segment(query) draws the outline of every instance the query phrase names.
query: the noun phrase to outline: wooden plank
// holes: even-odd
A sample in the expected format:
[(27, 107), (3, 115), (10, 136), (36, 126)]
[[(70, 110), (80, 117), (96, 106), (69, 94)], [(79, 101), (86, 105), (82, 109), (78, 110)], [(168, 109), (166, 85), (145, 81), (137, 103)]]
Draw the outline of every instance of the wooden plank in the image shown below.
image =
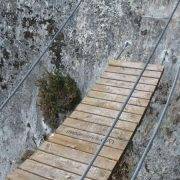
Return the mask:
[[(70, 118), (68, 118), (64, 121), (63, 125), (70, 127), (79, 129), (81, 130), (90, 132), (102, 135), (106, 135), (109, 130), (109, 127), (105, 126), (92, 123), (87, 122), (74, 119)], [(111, 134), (110, 133), (110, 137), (111, 137), (124, 140), (129, 140), (131, 138), (132, 132), (124, 130), (119, 130), (121, 129), (114, 128)]]
[[(106, 72), (105, 72), (100, 76), (103, 78), (117, 80), (122, 80), (120, 81), (126, 80), (128, 82), (136, 82), (138, 78), (138, 76), (129, 75), (121, 74)], [(155, 78), (141, 77), (139, 81), (140, 83), (152, 85), (157, 85), (158, 81), (159, 80)]]
[[(109, 109), (116, 110), (120, 111), (123, 105), (123, 103), (121, 103), (110, 101), (99, 99), (89, 97), (85, 97), (82, 101), (81, 103), (94, 106), (99, 107), (101, 107)], [(142, 115), (144, 113), (145, 109), (145, 107), (138, 106), (132, 105), (127, 104), (124, 110), (124, 112), (128, 112), (136, 114), (138, 114)]]
[[(93, 91), (90, 91), (87, 95), (87, 97), (90, 97), (102, 99), (116, 102), (124, 103), (127, 98), (126, 96), (114, 94), (102, 92), (96, 91), (91, 90)], [(146, 107), (148, 105), (149, 101), (149, 100), (137, 98), (131, 97), (128, 103), (128, 104), (140, 106)]]
[[(71, 160), (58, 156), (47, 153), (41, 151), (37, 151), (32, 157), (31, 155), (31, 159), (39, 162), (42, 163), (55, 167), (59, 169), (64, 170), (73, 173), (73, 174), (82, 175), (85, 170), (86, 170), (87, 166), (86, 164), (81, 163)], [(109, 171), (101, 169), (94, 167), (92, 167), (87, 175), (87, 178), (97, 179), (104, 180), (102, 179), (107, 179), (111, 173), (111, 171)]]
[[(99, 107), (98, 108), (94, 106), (83, 104), (81, 104), (76, 107), (77, 112), (78, 111), (80, 111), (93, 114), (98, 115), (99, 115), (112, 118), (116, 118), (119, 113), (119, 111), (108, 109), (103, 108)], [(132, 122), (140, 123), (139, 122), (142, 116), (140, 115), (124, 112), (123, 112), (120, 117), (120, 119)]]
[(75, 174), (71, 173), (58, 169), (54, 167), (49, 166), (44, 164), (27, 159), (20, 167), (22, 169), (33, 173), (44, 177), (47, 178), (54, 180), (57, 179), (57, 180), (62, 179), (60, 180), (65, 180), (69, 179), (76, 180), (80, 178), (81, 177)]
[[(70, 137), (59, 134), (54, 134), (48, 138), (48, 141), (51, 142), (65, 146), (71, 147), (71, 148), (75, 149), (92, 154), (95, 154), (96, 151), (99, 146), (99, 144), (86, 141), (78, 139), (77, 139)], [(103, 147), (99, 155), (105, 157), (106, 157), (113, 160), (119, 160), (121, 154), (125, 147), (125, 145), (121, 147), (122, 149), (123, 150), (119, 150), (106, 146)]]
[[(78, 139), (83, 140), (90, 142), (91, 142), (95, 143), (100, 144), (104, 137), (105, 136), (93, 133), (88, 132), (74, 128), (63, 126), (65, 125), (61, 125), (56, 131), (57, 134), (59, 134), (67, 136)], [(122, 147), (123, 147), (127, 145), (127, 140), (118, 139), (110, 137), (109, 137), (106, 143), (106, 147), (107, 146), (114, 148), (121, 149), (122, 151)]]
[[(143, 70), (138, 69), (134, 69), (125, 67), (112, 66), (108, 66), (106, 70), (106, 72), (118, 73), (123, 74), (132, 75), (139, 76), (142, 71)], [(150, 77), (159, 79), (160, 75), (161, 77), (161, 72), (155, 71), (144, 70), (146, 71), (143, 73), (143, 77)]]
[[(145, 64), (141, 62), (132, 62), (124, 61), (110, 60), (109, 63), (109, 65), (114, 66), (127, 67), (129, 68), (142, 69), (144, 68)], [(159, 72), (163, 71), (163, 66), (159, 64), (149, 64), (146, 69), (148, 70), (155, 71), (161, 71)]]
[[(69, 159), (82, 163), (87, 164), (92, 160), (93, 156), (93, 154), (85, 153), (85, 152), (70, 148), (70, 147), (63, 146), (59, 144), (56, 144), (48, 142), (44, 142), (39, 148), (39, 149), (48, 153), (55, 154), (53, 155), (58, 155), (67, 159)], [(105, 170), (112, 170), (116, 163), (116, 161), (103, 157), (98, 156), (95, 162), (94, 163), (94, 167), (98, 167)]]
[[(79, 179), (89, 164), (109, 129), (112, 125), (119, 112), (122, 107), (142, 70), (144, 67), (144, 63), (130, 62), (110, 61), (110, 65), (88, 94), (76, 108), (74, 112), (70, 115), (56, 131), (56, 133), (52, 135), (40, 146), (38, 151), (34, 154), (20, 166), (18, 170), (11, 174), (8, 178), (22, 180), (28, 179), (33, 180), (40, 179), (73, 179)], [(127, 144), (143, 115), (151, 97), (162, 74), (163, 70), (163, 66), (159, 65), (148, 65), (136, 88), (118, 121), (116, 125), (94, 163), (88, 174), (86, 179), (108, 179), (112, 170), (121, 156)]]
[[(75, 111), (68, 117), (81, 120), (88, 122), (100, 124), (110, 127), (111, 127), (115, 119), (111, 118), (109, 118), (97, 115), (87, 113), (78, 111)], [(130, 131), (134, 131), (135, 127), (136, 129), (137, 124), (133, 122), (130, 122), (119, 120), (116, 125), (116, 128), (122, 129)]]
[[(97, 79), (97, 84), (108, 85), (110, 86), (123, 88), (132, 89), (135, 83), (133, 82), (129, 82), (116, 80), (101, 78), (98, 81)], [(138, 83), (137, 87), (136, 85), (136, 90), (142, 91), (153, 92), (154, 92), (156, 86), (152, 85), (150, 85)]]
[[(114, 87), (106, 85), (95, 84), (92, 88), (92, 90), (98, 91), (100, 92), (104, 92), (114, 94), (123, 95), (128, 96), (130, 93), (131, 89), (127, 89), (123, 88)], [(145, 99), (149, 100), (151, 98), (152, 94), (151, 92), (146, 92), (135, 90), (133, 94), (132, 93), (132, 97), (142, 98)]]
[(47, 178), (44, 178), (33, 174), (22, 170), (21, 169), (17, 169), (5, 179), (10, 180), (47, 180)]

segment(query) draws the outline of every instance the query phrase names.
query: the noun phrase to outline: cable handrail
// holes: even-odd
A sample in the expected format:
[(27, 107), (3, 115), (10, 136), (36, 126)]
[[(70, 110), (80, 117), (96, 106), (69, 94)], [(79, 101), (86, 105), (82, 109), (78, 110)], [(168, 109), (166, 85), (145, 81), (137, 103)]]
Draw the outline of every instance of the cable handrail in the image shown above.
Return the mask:
[(156, 126), (152, 136), (146, 148), (145, 149), (143, 154), (140, 159), (133, 175), (131, 179), (131, 180), (135, 180), (139, 172), (146, 157), (153, 144), (153, 142), (156, 136), (162, 122), (166, 113), (167, 109), (171, 99), (176, 86), (177, 81), (180, 73), (180, 65), (176, 73), (172, 87), (169, 95), (165, 106), (162, 113)]
[[(88, 164), (87, 168), (81, 177), (80, 180), (84, 180), (84, 179), (89, 171), (93, 164), (103, 147), (106, 142), (112, 131), (116, 125), (121, 115), (125, 108), (133, 93), (141, 78), (154, 54), (167, 29), (178, 6), (180, 2), (180, 0), (178, 0), (176, 5), (167, 23), (157, 41), (155, 47), (147, 61), (139, 76), (129, 94), (127, 98), (113, 123), (108, 132), (103, 139), (103, 140), (100, 145), (93, 157), (93, 158), (89, 164)], [(62, 31), (68, 22), (75, 13), (78, 8), (83, 1), (84, 0), (79, 0), (79, 1), (74, 9), (70, 15), (63, 23), (58, 31), (57, 31), (52, 39), (39, 57), (31, 66), (25, 75), (22, 79), (10, 94), (6, 100), (4, 101), (0, 107), (0, 112), (5, 107), (10, 100), (15, 94), (33, 70), (40, 61), (46, 52), (47, 52), (54, 41)], [(179, 67), (175, 80), (172, 87), (170, 95), (167, 102), (169, 103), (170, 100), (176, 84), (178, 76), (179, 76), (180, 67)], [(166, 104), (165, 108), (162, 115), (161, 116), (160, 120), (162, 121), (163, 118), (168, 106), (168, 104)], [(140, 169), (141, 168), (138, 167), (142, 166), (143, 161), (144, 159), (140, 161), (141, 165), (137, 167), (139, 168), (136, 172), (135, 177), (136, 177)], [(124, 52), (125, 48), (129, 45), (125, 45), (123, 49), (120, 53), (116, 59), (118, 59), (120, 55)], [(153, 139), (152, 141), (154, 140), (154, 138), (151, 139)], [(151, 143), (150, 145), (152, 145), (152, 142)], [(154, 133), (155, 135), (157, 134), (155, 133)], [(159, 123), (158, 124), (160, 127)]]
[(81, 175), (80, 180), (84, 180), (84, 179), (89, 171), (91, 167), (92, 167), (94, 162), (98, 156), (106, 142), (112, 131), (116, 125), (120, 117), (126, 106), (134, 91), (141, 78), (147, 67), (155, 52), (159, 44), (167, 29), (177, 8), (179, 4), (180, 0), (178, 0), (178, 1), (173, 11), (170, 16), (168, 21), (160, 36), (159, 37), (158, 41), (157, 41), (154, 49), (145, 65), (137, 80), (134, 85), (130, 92), (130, 94), (128, 96), (121, 109), (109, 130), (101, 143), (99, 147), (94, 155), (92, 159), (88, 165), (82, 176)]
[(121, 56), (122, 54), (126, 49), (129, 45), (131, 45), (130, 41), (126, 41), (124, 44), (123, 48), (121, 50), (118, 55), (115, 59), (118, 60)]
[(12, 97), (13, 97), (20, 87), (24, 82), (36, 66), (40, 61), (46, 52), (47, 52), (54, 41), (62, 31), (66, 25), (75, 13), (81, 4), (84, 0), (79, 0), (79, 1), (74, 9), (71, 13), (69, 17), (64, 21), (58, 31), (57, 31), (52, 39), (39, 57), (31, 66), (27, 72), (18, 84), (10, 94), (6, 100), (2, 103), (0, 107), (0, 112), (5, 107)]

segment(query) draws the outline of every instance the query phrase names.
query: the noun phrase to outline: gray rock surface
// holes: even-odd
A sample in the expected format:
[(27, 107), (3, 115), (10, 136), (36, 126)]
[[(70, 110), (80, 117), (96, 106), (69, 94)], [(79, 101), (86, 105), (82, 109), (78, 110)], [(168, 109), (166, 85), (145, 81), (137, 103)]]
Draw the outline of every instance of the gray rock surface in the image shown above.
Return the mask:
[[(38, 90), (35, 84), (36, 80), (41, 76), (45, 69), (51, 70), (57, 66), (61, 67), (62, 71), (69, 73), (76, 81), (83, 94), (85, 94), (102, 71), (106, 65), (108, 60), (116, 57), (124, 44), (124, 42), (128, 40), (132, 42), (132, 46), (125, 50), (121, 58), (122, 60), (139, 61), (146, 61), (152, 51), (153, 47), (165, 24), (176, 2), (175, 0), (144, 0), (130, 1), (116, 0), (112, 1), (108, 0), (85, 0), (75, 15), (50, 49), (19, 91), (3, 111), (0, 116), (0, 179), (4, 179), (7, 173), (14, 168), (42, 142), (43, 138), (51, 131), (43, 122), (43, 117), (37, 105), (38, 99)], [(77, 1), (67, 0), (58, 1), (46, 0), (42, 1), (38, 0), (0, 0), (0, 101), (3, 101), (23, 76), (32, 62), (36, 59), (46, 46), (57, 29), (73, 8)], [(179, 30), (180, 26), (179, 21), (180, 13), (179, 8), (174, 18), (156, 52), (151, 62), (159, 63), (164, 59), (165, 71), (162, 80), (143, 121), (139, 127), (119, 167), (113, 174), (113, 179), (129, 179), (133, 172), (134, 168), (148, 141), (158, 117), (164, 106), (176, 70), (180, 62), (179, 38), (180, 32)], [(168, 112), (161, 129), (147, 158), (146, 162), (139, 175), (139, 179), (176, 179), (180, 178), (179, 165), (180, 150), (179, 145), (179, 124), (180, 116), (179, 111), (180, 107), (179, 96), (180, 98), (179, 83)]]

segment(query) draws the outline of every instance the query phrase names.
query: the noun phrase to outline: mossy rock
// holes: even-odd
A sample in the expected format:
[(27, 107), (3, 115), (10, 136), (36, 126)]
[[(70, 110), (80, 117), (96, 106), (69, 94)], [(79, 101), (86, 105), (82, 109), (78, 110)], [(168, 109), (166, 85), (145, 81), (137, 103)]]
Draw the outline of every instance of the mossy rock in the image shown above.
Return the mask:
[(59, 113), (65, 113), (74, 109), (76, 105), (80, 102), (81, 98), (80, 90), (78, 88), (75, 81), (68, 75), (65, 75), (58, 70), (53, 71), (55, 72), (46, 72), (42, 78), (38, 80), (37, 85), (39, 88), (39, 105), (43, 113), (44, 118), (46, 123), (50, 125), (50, 127), (55, 128), (58, 126), (59, 119)]

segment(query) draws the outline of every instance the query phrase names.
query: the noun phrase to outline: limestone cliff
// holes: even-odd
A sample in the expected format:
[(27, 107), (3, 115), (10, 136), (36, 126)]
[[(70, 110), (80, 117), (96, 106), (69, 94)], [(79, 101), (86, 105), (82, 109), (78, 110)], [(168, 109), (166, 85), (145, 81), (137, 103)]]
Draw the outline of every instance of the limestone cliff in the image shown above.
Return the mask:
[[(131, 0), (127, 1), (123, 0), (84, 0), (76, 14), (70, 21), (62, 33), (53, 44), (51, 48), (31, 74), (17, 94), (12, 99), (8, 105), (3, 111), (0, 116), (0, 179), (4, 179), (5, 175), (28, 155), (27, 150), (34, 150), (51, 130), (43, 121), (42, 113), (37, 105), (38, 99), (38, 89), (35, 83), (42, 75), (45, 69), (50, 71), (58, 67), (64, 72), (69, 74), (77, 83), (83, 95), (84, 95), (106, 65), (108, 60), (116, 57), (120, 51), (126, 40), (131, 41), (132, 45), (126, 49), (121, 58), (122, 60), (139, 61), (146, 61), (153, 49), (154, 45), (175, 5), (177, 0)], [(62, 23), (65, 17), (69, 15), (77, 1), (69, 0), (63, 0), (59, 1), (47, 0), (42, 1), (38, 0), (0, 0), (0, 101), (2, 102), (16, 85), (23, 76), (29, 67), (44, 49)], [(164, 105), (177, 67), (180, 63), (179, 56), (180, 56), (179, 43), (180, 27), (179, 20), (180, 14), (179, 7), (170, 25), (151, 62), (161, 63), (163, 60), (165, 65), (165, 71), (157, 91), (142, 123), (138, 129), (134, 137), (132, 142), (119, 165), (113, 174), (112, 179), (129, 179), (139, 158), (143, 151), (153, 130), (153, 128)], [(179, 141), (178, 137), (180, 133), (179, 123), (180, 117), (179, 111), (180, 107), (180, 83), (178, 80), (178, 85), (170, 107), (161, 129), (148, 156), (144, 166), (140, 172), (139, 179), (177, 179), (180, 177), (179, 162), (180, 162)]]

